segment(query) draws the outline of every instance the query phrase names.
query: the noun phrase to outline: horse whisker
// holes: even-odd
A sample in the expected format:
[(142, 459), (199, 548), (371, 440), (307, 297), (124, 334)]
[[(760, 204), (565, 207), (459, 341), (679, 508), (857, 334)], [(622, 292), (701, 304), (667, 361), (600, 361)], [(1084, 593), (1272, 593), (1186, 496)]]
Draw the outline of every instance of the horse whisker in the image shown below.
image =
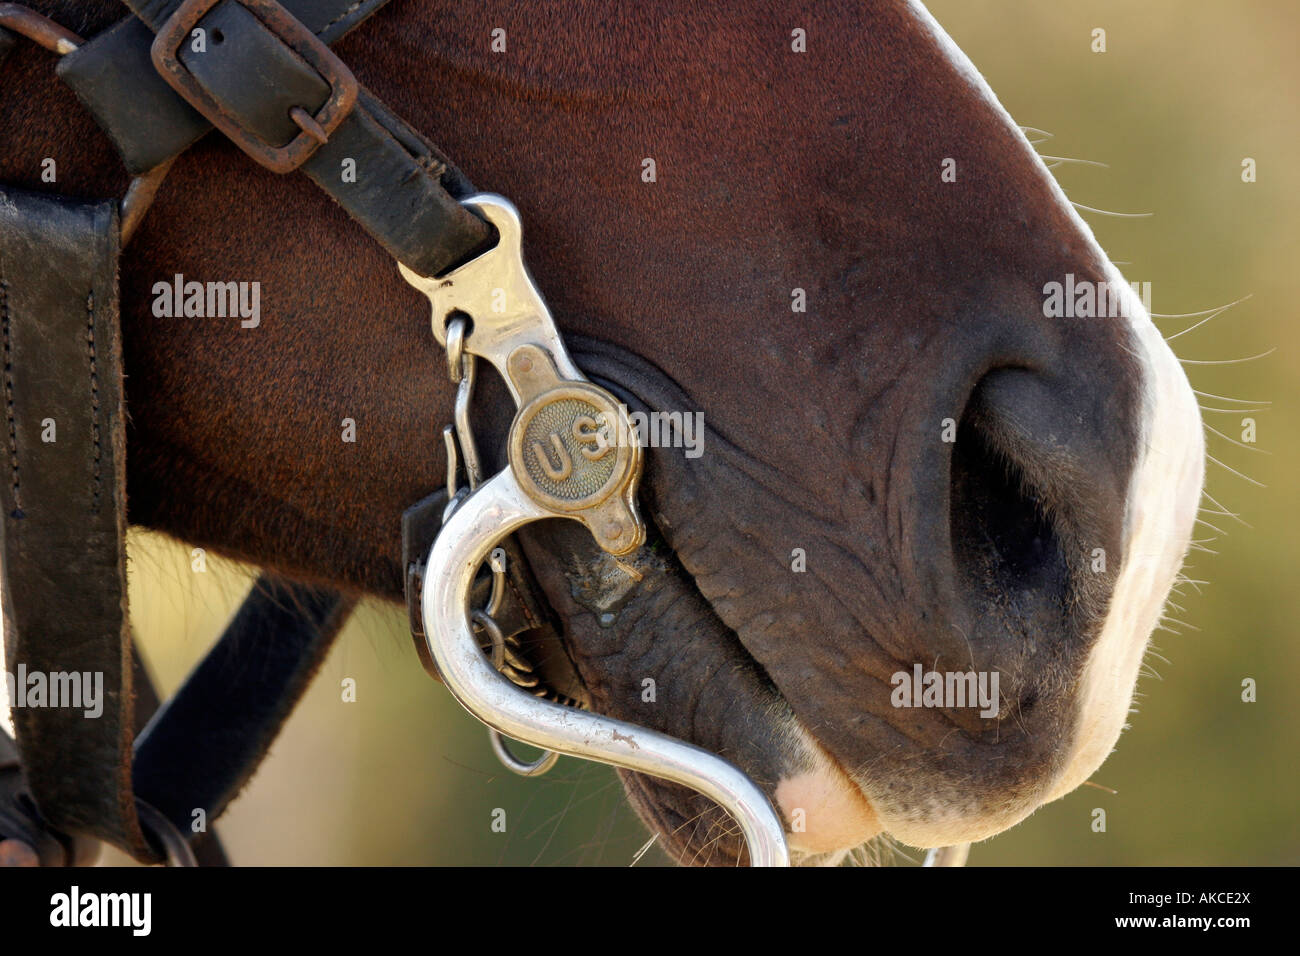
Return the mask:
[(639, 848), (635, 853), (629, 866), (635, 866), (646, 853), (660, 837), (660, 832), (655, 832), (650, 839)]
[(1146, 218), (1151, 217), (1155, 214), (1150, 212), (1140, 213), (1122, 213), (1104, 210), (1082, 204), (1071, 200), (1071, 204), (1077, 208), (1097, 214), (1118, 218)]
[(1274, 347), (1264, 352), (1251, 356), (1242, 358), (1226, 360), (1201, 360), (1179, 359), (1180, 363), (1191, 365), (1228, 365), (1244, 363), (1269, 356), (1275, 352), (1278, 348)]
[[(1214, 498), (1207, 490), (1203, 490), (1203, 496), (1209, 500), (1212, 504), (1221, 509), (1225, 515), (1229, 515), (1233, 517), (1246, 527), (1253, 529), (1253, 527), (1242, 519), (1238, 515)], [(1202, 543), (1209, 543), (1208, 541)]]
[(1194, 394), (1203, 397), (1235, 403), (1258, 405), (1264, 407), (1271, 406), (1272, 402), (1265, 400), (1246, 400), (1223, 396), (1193, 389)]
[(1272, 452), (1253, 445), (1238, 441), (1223, 433), (1203, 422), (1203, 426), (1212, 433), (1232, 444), (1247, 450), (1268, 455), (1272, 455)]
[(1109, 164), (1101, 162), (1075, 158), (1052, 156), (1044, 154), (1039, 154), (1042, 159), (1055, 161), (1057, 164), (1064, 163), (1070, 163), (1093, 166), (1103, 168), (1110, 168)]
[(1153, 317), (1158, 316), (1163, 318), (1178, 317), (1196, 317), (1204, 314), (1206, 317), (1177, 333), (1166, 337), (1166, 342), (1172, 341), (1180, 336), (1192, 331), (1207, 323), (1219, 315), (1236, 305), (1252, 297), (1253, 292), (1231, 303), (1202, 313), (1168, 314), (1152, 313)]
[(1197, 312), (1183, 313), (1166, 313), (1150, 312), (1149, 314), (1154, 318), (1189, 318), (1209, 315), (1212, 313), (1217, 314), (1253, 297), (1253, 293), (1250, 293), (1236, 300), (1228, 303), (1224, 305)]
[(1083, 785), (1098, 789), (1113, 795), (1117, 795), (1118, 791), (1114, 789), (1107, 787), (1089, 780), (1090, 781), (1084, 781)]
[(1207, 454), (1206, 459), (1248, 482), (1260, 488), (1268, 487), (1262, 483), (1252, 479), (1215, 458)]

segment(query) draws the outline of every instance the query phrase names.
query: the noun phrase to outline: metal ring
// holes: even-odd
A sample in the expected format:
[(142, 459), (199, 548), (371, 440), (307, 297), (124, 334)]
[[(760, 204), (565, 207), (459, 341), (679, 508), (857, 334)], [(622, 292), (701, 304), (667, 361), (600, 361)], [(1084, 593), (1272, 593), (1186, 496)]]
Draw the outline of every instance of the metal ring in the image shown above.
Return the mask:
[(503, 548), (497, 547), (490, 553), (489, 563), (493, 576), (492, 588), (488, 602), (484, 610), (488, 616), (494, 616), (498, 613), (504, 601), (505, 593), (506, 553)]
[(539, 776), (550, 770), (558, 761), (560, 754), (554, 751), (544, 750), (541, 756), (531, 762), (522, 761), (510, 752), (504, 736), (494, 729), (489, 728), (489, 737), (493, 751), (504, 766), (513, 772), (524, 777)]
[(505, 662), (505, 641), (503, 633), (495, 620), (482, 610), (476, 609), (471, 614), (471, 620), (487, 632), (492, 644), (491, 653), (491, 661), (494, 669), (500, 672)]
[(153, 203), (159, 188), (172, 166), (174, 158), (165, 160), (148, 171), (133, 178), (123, 199), (120, 204), (120, 246), (126, 246), (137, 230), (145, 214)]
[(467, 323), (463, 315), (456, 315), (446, 323), (446, 355), (450, 379), (454, 384), (459, 384), (464, 374), (464, 343)]
[(0, 27), (6, 28), (27, 38), (50, 51), (62, 56), (74, 51), (85, 42), (79, 35), (31, 9), (16, 3), (0, 3)]
[(481, 482), (483, 474), (470, 416), (476, 377), (476, 357), (470, 353), (464, 353), (460, 365), (461, 374), (458, 382), (454, 405), (454, 423), (468, 486), (471, 491), (475, 490)]
[(162, 848), (165, 854), (167, 865), (173, 867), (197, 867), (197, 862), (192, 849), (182, 832), (159, 810), (137, 797), (136, 802), (137, 814), (141, 827), (147, 838), (153, 838), (150, 842)]
[[(546, 750), (536, 760), (529, 762), (521, 760), (511, 753), (502, 735), (493, 728), (489, 728), (489, 738), (493, 751), (504, 766), (515, 773), (526, 777), (539, 776), (550, 770), (559, 759), (559, 753)], [(492, 666), (501, 673), (505, 665), (505, 639), (500, 627), (491, 615), (484, 610), (476, 609), (471, 612), (471, 620), (487, 632), (492, 643)], [(502, 556), (498, 556), (495, 549), (491, 561), (494, 577), (494, 586), (504, 581), (505, 564)]]

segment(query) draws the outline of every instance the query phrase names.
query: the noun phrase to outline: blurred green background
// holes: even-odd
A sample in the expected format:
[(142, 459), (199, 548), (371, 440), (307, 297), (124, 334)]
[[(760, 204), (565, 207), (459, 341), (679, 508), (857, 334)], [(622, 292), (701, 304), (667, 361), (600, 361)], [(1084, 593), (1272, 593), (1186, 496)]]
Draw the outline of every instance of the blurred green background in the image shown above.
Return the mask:
[[(1154, 213), (1151, 218), (1119, 219), (1085, 213), (1105, 249), (1131, 280), (1151, 281), (1156, 313), (1193, 313), (1252, 296), (1175, 343), (1181, 358), (1212, 362), (1278, 350), (1248, 364), (1186, 366), (1195, 389), (1273, 404), (1259, 413), (1256, 449), (1242, 449), (1210, 433), (1210, 454), (1267, 486), (1260, 489), (1212, 463), (1207, 490), (1252, 527), (1223, 516), (1205, 516), (1227, 534), (1197, 526), (1217, 554), (1193, 553), (1188, 574), (1203, 583), (1176, 597), (1179, 634), (1158, 632), (1131, 728), (1093, 780), (1116, 793), (1085, 786), (972, 851), (971, 864), (1300, 864), (1296, 806), (1300, 663), (1292, 575), (1297, 566), (1295, 472), (1296, 247), (1298, 120), (1300, 6), (1288, 0), (1173, 0), (1057, 2), (1038, 0), (934, 0), (929, 9), (977, 65), (1017, 122), (1053, 133), (1039, 152), (1109, 164), (1060, 166), (1054, 171), (1073, 201), (1109, 210)], [(421, 672), (398, 608), (372, 605), (354, 618), (260, 773), (219, 826), (233, 859), (240, 864), (629, 864), (648, 836), (625, 806), (614, 771), (566, 758), (544, 779), (523, 781), (499, 768), (482, 728)], [(153, 669), (169, 692), (214, 638), (252, 580), (248, 569), (212, 565), (205, 575), (190, 572), (188, 550), (150, 534), (132, 533), (132, 613)], [(1206, 414), (1212, 427), (1239, 439), (1243, 414)], [(1246, 185), (1239, 177), (1244, 156), (1258, 161), (1258, 182)], [(1258, 680), (1258, 703), (1239, 700), (1244, 677)], [(1090, 52), (1091, 30), (1106, 29), (1108, 52)], [(357, 680), (358, 702), (341, 702), (340, 681)], [(1158, 319), (1167, 336), (1198, 319)], [(1092, 809), (1107, 810), (1107, 832), (1092, 832)], [(506, 810), (506, 833), (489, 829), (494, 808)], [(901, 847), (893, 861), (906, 865), (922, 854)], [(637, 865), (663, 864), (666, 858), (653, 848)]]

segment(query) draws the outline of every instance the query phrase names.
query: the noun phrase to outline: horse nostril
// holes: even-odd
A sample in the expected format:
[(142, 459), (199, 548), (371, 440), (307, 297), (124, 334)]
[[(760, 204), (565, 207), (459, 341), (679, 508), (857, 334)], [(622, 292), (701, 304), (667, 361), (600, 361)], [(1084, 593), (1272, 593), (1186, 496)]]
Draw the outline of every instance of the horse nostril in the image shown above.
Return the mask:
[(950, 525), (954, 559), (960, 580), (984, 603), (996, 606), (1023, 604), (1031, 591), (1064, 599), (1068, 581), (1068, 569), (1061, 542), (1040, 490), (1031, 485), (1022, 466), (993, 444), (987, 431), (980, 426), (977, 415), (968, 411), (959, 425), (951, 462), (950, 485)]
[[(1105, 395), (1061, 374), (1017, 368), (998, 368), (984, 376), (971, 394), (959, 424), (950, 459), (949, 518), (955, 620), (978, 668), (1000, 672), (1002, 698), (1023, 722), (1032, 708), (1036, 722), (1050, 722), (1069, 706), (1067, 690), (1104, 618), (1119, 565), (1125, 492), (1111, 444), (1091, 406)], [(1114, 555), (1110, 565), (1096, 556)]]

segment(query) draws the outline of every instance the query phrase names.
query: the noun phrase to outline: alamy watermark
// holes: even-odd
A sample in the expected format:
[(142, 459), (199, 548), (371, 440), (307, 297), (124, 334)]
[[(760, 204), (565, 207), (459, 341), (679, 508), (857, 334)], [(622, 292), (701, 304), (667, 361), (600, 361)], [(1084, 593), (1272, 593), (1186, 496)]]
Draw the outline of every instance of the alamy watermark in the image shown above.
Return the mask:
[[(1114, 283), (1077, 280), (1073, 273), (1067, 273), (1064, 282), (1051, 281), (1043, 286), (1043, 315), (1048, 318), (1096, 318), (1132, 317), (1132, 303), (1139, 300), (1147, 312), (1151, 310), (1151, 282)], [(1130, 290), (1134, 295), (1128, 296), (1125, 290)]]
[(12, 708), (59, 708), (82, 709), (85, 717), (93, 719), (102, 716), (104, 703), (103, 672), (59, 672), (28, 671), (25, 664), (20, 663), (15, 672), (4, 671), (5, 688)]
[(704, 445), (703, 412), (659, 411), (646, 412), (632, 411), (620, 403), (618, 414), (625, 427), (612, 429), (605, 413), (598, 413), (594, 419), (580, 419), (575, 422), (575, 438), (595, 445), (600, 450), (620, 445), (619, 436), (626, 435), (643, 448), (683, 448), (685, 458), (696, 459), (702, 456)]
[(154, 297), (152, 312), (155, 317), (166, 318), (192, 317), (207, 318), (239, 317), (242, 328), (257, 328), (260, 324), (260, 282), (210, 281), (206, 283), (185, 280), (182, 274), (177, 273), (171, 282), (163, 281), (156, 282), (151, 289)]
[(94, 927), (98, 928), (113, 927), (127, 928), (137, 937), (150, 935), (151, 925), (152, 895), (148, 892), (84, 892), (75, 884), (66, 892), (56, 893), (49, 898), (51, 907), (49, 922), (52, 927), (59, 928)]
[(980, 717), (995, 718), (1000, 711), (999, 672), (976, 671), (954, 672), (924, 671), (922, 665), (917, 662), (912, 672), (898, 671), (891, 676), (891, 703), (895, 708), (910, 707), (940, 708), (951, 709), (980, 707)]

